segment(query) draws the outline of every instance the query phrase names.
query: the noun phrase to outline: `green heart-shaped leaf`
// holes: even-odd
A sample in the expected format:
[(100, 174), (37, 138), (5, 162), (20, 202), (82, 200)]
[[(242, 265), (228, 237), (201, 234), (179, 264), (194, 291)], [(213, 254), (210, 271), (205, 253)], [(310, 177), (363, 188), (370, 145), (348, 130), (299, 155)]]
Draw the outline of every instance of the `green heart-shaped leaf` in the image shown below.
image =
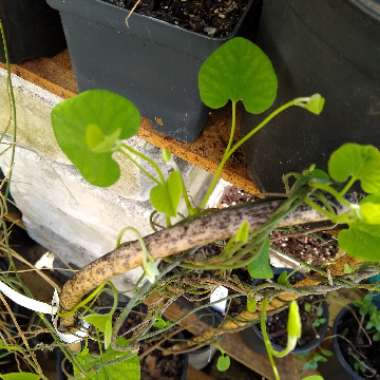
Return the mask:
[(338, 241), (340, 248), (347, 252), (350, 256), (369, 261), (376, 262), (380, 262), (380, 225), (371, 225), (356, 223), (349, 228), (341, 231), (338, 236)]
[(55, 107), (52, 112), (52, 122), (55, 135), (59, 146), (80, 172), (87, 181), (94, 185), (105, 187), (114, 184), (120, 177), (120, 167), (112, 158), (114, 147), (117, 141), (128, 139), (136, 134), (140, 125), (141, 117), (139, 111), (128, 99), (106, 90), (90, 90), (62, 102)]
[(361, 182), (361, 185), (364, 191), (368, 193), (380, 193), (380, 153), (378, 149), (370, 145), (361, 145), (353, 143), (347, 143), (340, 147), (331, 155), (328, 166), (330, 176), (337, 182), (344, 182), (351, 177)]
[[(110, 347), (99, 355), (94, 355), (89, 352), (88, 348), (84, 348), (76, 357), (76, 363), (80, 364), (82, 371), (74, 364), (74, 372), (75, 378), (86, 380), (118, 380), (122, 379), (129, 380), (141, 380), (141, 370), (139, 357), (127, 351), (116, 351)], [(119, 346), (126, 346), (122, 343), (121, 345), (118, 337), (117, 342)], [(100, 362), (102, 366), (98, 366)]]
[(253, 114), (258, 114), (267, 110), (273, 103), (277, 94), (277, 78), (274, 69), (270, 60), (267, 56), (258, 46), (246, 39), (240, 37), (236, 37), (225, 43), (206, 59), (199, 72), (199, 88), (201, 98), (204, 104), (213, 109), (217, 109), (226, 105), (229, 100), (235, 102), (242, 101), (247, 111)]
[(218, 358), (217, 363), (217, 367), (218, 371), (223, 372), (227, 371), (230, 367), (231, 363), (230, 357), (227, 355), (220, 355)]
[(371, 225), (380, 225), (380, 194), (375, 194), (377, 195), (370, 195), (363, 199), (360, 203), (360, 212), (365, 222)]
[(110, 346), (112, 337), (112, 314), (98, 314), (94, 313), (94, 314), (87, 315), (84, 319), (84, 320), (92, 325), (98, 330), (104, 334), (104, 344), (106, 349)]
[(121, 129), (116, 129), (113, 133), (108, 136), (104, 135), (102, 131), (98, 126), (94, 124), (89, 124), (86, 129), (86, 134), (85, 136), (87, 145), (93, 152), (98, 153), (102, 153), (113, 152), (115, 145), (120, 139)]
[(156, 210), (165, 214), (170, 217), (175, 217), (177, 213), (179, 202), (183, 193), (183, 188), (182, 184), (181, 175), (178, 171), (172, 171), (169, 176), (167, 180), (164, 184), (159, 184), (152, 188), (150, 194), (150, 200), (152, 205)]
[(254, 258), (248, 265), (248, 271), (251, 277), (255, 279), (269, 279), (273, 277), (273, 273), (272, 269), (270, 265), (269, 256), (270, 242), (268, 238), (266, 238), (259, 251)]

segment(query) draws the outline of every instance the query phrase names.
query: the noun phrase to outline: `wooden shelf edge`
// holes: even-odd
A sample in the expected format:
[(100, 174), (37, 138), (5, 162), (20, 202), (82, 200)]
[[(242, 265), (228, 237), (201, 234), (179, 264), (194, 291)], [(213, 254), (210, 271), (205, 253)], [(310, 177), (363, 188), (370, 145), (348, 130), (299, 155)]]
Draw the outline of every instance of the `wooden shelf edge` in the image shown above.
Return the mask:
[[(200, 138), (191, 143), (184, 143), (165, 136), (153, 129), (148, 119), (144, 118), (140, 129), (139, 136), (146, 141), (157, 147), (169, 149), (173, 154), (186, 161), (209, 172), (214, 172), (222, 155), (228, 140), (229, 122), (229, 114), (223, 111), (217, 111), (210, 119), (208, 124)], [(19, 65), (12, 65), (12, 72), (16, 75), (62, 98), (69, 98), (77, 94), (77, 83), (71, 65), (70, 58), (67, 51), (65, 51), (52, 58), (42, 58), (24, 63)], [(240, 156), (234, 158), (226, 167), (223, 173), (222, 177), (232, 184), (253, 194), (259, 194), (258, 186), (249, 178), (247, 166)]]

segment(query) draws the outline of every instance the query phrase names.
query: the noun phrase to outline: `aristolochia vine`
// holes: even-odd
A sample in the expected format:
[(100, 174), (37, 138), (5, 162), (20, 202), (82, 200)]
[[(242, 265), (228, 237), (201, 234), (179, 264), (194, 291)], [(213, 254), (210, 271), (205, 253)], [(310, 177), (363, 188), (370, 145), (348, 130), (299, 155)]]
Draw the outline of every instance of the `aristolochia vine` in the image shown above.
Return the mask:
[[(204, 215), (204, 210), (228, 160), (244, 143), (286, 110), (297, 106), (317, 116), (323, 111), (324, 99), (320, 94), (293, 99), (274, 110), (242, 138), (235, 142), (237, 104), (242, 103), (247, 113), (260, 114), (266, 111), (272, 106), (277, 94), (277, 78), (270, 60), (260, 48), (248, 40), (239, 37), (231, 40), (213, 53), (202, 65), (199, 75), (199, 88), (202, 101), (208, 107), (218, 109), (230, 103), (232, 117), (229, 141), (208, 190), (199, 204), (193, 204), (190, 199), (181, 174), (177, 167), (166, 170), (139, 151), (128, 145), (126, 140), (137, 134), (141, 119), (139, 111), (131, 101), (109, 91), (101, 90), (87, 91), (56, 106), (51, 114), (55, 136), (61, 148), (87, 181), (96, 186), (111, 186), (120, 178), (120, 168), (113, 155), (117, 153), (134, 163), (152, 182), (150, 197), (151, 203), (156, 212), (164, 216), (168, 229), (179, 216), (178, 209), (181, 199), (185, 201), (189, 215), (183, 216), (181, 222), (196, 220)], [(246, 267), (253, 278), (271, 278), (273, 274), (269, 264), (270, 235), (277, 226), (300, 206), (305, 205), (318, 212), (324, 218), (341, 227), (338, 238), (340, 247), (350, 255), (366, 261), (380, 262), (380, 155), (378, 148), (351, 143), (347, 143), (335, 151), (330, 158), (327, 171), (311, 166), (301, 173), (291, 173), (285, 177), (286, 194), (285, 199), (264, 222), (252, 230), (252, 225), (246, 220), (241, 220), (241, 225), (230, 234), (230, 239), (218, 255), (198, 262), (185, 257), (175, 265), (187, 269), (225, 271)], [(101, 317), (92, 315), (84, 318), (94, 325), (103, 336), (106, 350), (102, 356), (125, 350), (129, 343), (112, 336), (112, 322), (108, 314)], [(288, 327), (288, 347), (283, 352), (277, 352), (271, 348), (269, 339), (263, 331), (269, 356), (283, 357), (293, 350), (301, 332), (297, 303), (291, 303)], [(139, 244), (134, 249), (143, 259), (142, 264), (152, 283), (161, 276), (151, 261), (155, 256), (139, 235)], [(80, 289), (80, 281), (87, 276), (85, 267), (62, 291)], [(357, 183), (361, 186), (363, 197), (359, 203), (352, 203), (347, 195)], [(80, 361), (87, 360), (86, 364), (92, 363), (89, 352), (84, 350), (78, 357)], [(222, 350), (219, 367), (225, 370), (229, 361)], [(108, 254), (107, 259), (118, 261), (122, 255), (119, 250)], [(112, 277), (116, 273), (111, 270), (99, 278), (99, 283)], [(261, 305), (263, 327), (266, 317), (266, 299)], [(171, 157), (169, 152), (163, 151), (163, 162), (170, 163)], [(250, 293), (248, 306), (256, 305), (256, 300)], [(135, 365), (135, 356), (131, 355), (129, 363)], [(186, 250), (200, 248), (195, 244)], [(92, 272), (99, 263), (95, 262), (91, 268)], [(182, 253), (174, 250), (166, 255)], [(149, 242), (154, 241), (155, 235), (151, 235)], [(115, 373), (120, 370), (113, 365)]]

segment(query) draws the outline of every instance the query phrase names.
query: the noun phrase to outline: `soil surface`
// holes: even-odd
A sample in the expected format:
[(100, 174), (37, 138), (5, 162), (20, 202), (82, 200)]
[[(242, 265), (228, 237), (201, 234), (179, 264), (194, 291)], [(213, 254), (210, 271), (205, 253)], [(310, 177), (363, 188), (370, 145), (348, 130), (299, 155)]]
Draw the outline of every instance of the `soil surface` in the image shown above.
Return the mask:
[(300, 261), (312, 265), (320, 267), (326, 265), (335, 258), (338, 252), (338, 246), (336, 238), (331, 234), (329, 232), (321, 231), (313, 233), (311, 226), (305, 226), (294, 231), (277, 231), (273, 232), (271, 240), (272, 248)]
[[(353, 314), (349, 314), (347, 318), (342, 321), (338, 333), (346, 338), (338, 340), (342, 353), (346, 360), (356, 372), (360, 373), (363, 378), (368, 379), (380, 380), (380, 343), (373, 340), (372, 334), (368, 333), (367, 337), (363, 332), (359, 325), (360, 317), (358, 310), (353, 309), (352, 312), (356, 314), (356, 319)], [(362, 325), (365, 326), (368, 321), (364, 319)], [(358, 365), (360, 360), (363, 365)]]
[(240, 204), (250, 202), (252, 202), (258, 199), (258, 198), (254, 196), (243, 190), (233, 186), (228, 186), (225, 190), (219, 203), (219, 207), (222, 208), (226, 208)]
[[(335, 258), (338, 252), (338, 246), (337, 241), (333, 234), (326, 227), (326, 231), (319, 229), (314, 231), (312, 226), (303, 226), (292, 230), (280, 231), (274, 231), (271, 237), (271, 247), (276, 250), (302, 262), (319, 267), (327, 264)], [(219, 205), (220, 208), (225, 208), (239, 204), (256, 201), (258, 198), (242, 190), (232, 186), (228, 186), (224, 192)]]
[[(231, 34), (248, 6), (249, 0), (141, 0), (135, 12), (145, 15), (160, 19), (189, 30), (207, 35), (211, 37), (225, 37)], [(128, 9), (132, 9), (137, 0), (103, 0), (114, 5)]]

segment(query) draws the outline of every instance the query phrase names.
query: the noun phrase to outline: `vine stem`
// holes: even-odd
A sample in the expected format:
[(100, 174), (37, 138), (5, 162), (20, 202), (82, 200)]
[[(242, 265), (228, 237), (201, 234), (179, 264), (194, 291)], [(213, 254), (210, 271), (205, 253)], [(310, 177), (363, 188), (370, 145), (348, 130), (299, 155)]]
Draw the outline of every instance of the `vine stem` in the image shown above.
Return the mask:
[[(224, 240), (232, 236), (238, 229), (243, 221), (247, 220), (252, 230), (256, 230), (269, 220), (274, 211), (281, 206), (281, 201), (270, 201), (268, 202), (259, 202), (207, 213), (197, 218), (192, 218), (167, 229), (156, 232), (144, 238), (146, 246), (153, 258), (158, 259), (178, 254), (193, 248), (206, 245), (218, 240)], [(93, 262), (75, 274), (73, 278), (66, 282), (62, 289), (60, 297), (63, 310), (71, 310), (79, 303), (84, 295), (90, 292), (100, 284), (117, 275), (122, 274), (143, 264), (143, 254), (139, 241), (131, 241), (123, 244), (119, 247)], [(316, 211), (312, 210), (299, 209), (280, 220), (279, 227), (291, 226), (311, 222), (319, 222), (326, 219)]]
[(147, 178), (151, 179), (154, 183), (159, 184), (160, 184), (160, 181), (157, 179), (147, 170), (133, 157), (127, 152), (124, 150), (121, 149), (117, 151), (121, 153), (134, 164)]
[[(278, 108), (269, 115), (260, 123), (229, 149), (226, 149), (221, 161), (216, 170), (211, 183), (208, 189), (199, 206), (200, 209), (204, 209), (206, 206), (210, 197), (221, 177), (224, 168), (227, 162), (231, 157), (241, 146), (262, 129), (273, 119), (281, 113), (290, 108), (299, 104), (299, 98), (290, 101), (284, 104)], [(236, 114), (234, 118), (234, 111), (233, 113), (230, 140), (232, 146), (233, 137), (232, 132), (235, 133), (236, 125)], [(236, 103), (232, 103), (233, 107), (236, 112)]]
[(165, 179), (162, 171), (155, 161), (150, 158), (139, 151), (124, 143), (123, 142), (118, 150), (121, 148), (126, 150), (143, 160), (147, 162), (155, 171), (157, 174), (159, 178), (161, 183), (165, 183)]
[(349, 191), (356, 181), (357, 179), (355, 177), (351, 177), (349, 181), (348, 181), (344, 187), (339, 193), (340, 196), (343, 197)]
[[(7, 89), (9, 94), (10, 102), (11, 119), (13, 120), (13, 133), (11, 154), (10, 163), (10, 167), (8, 177), (8, 183), (6, 188), (5, 197), (7, 197), (9, 193), (15, 158), (15, 152), (17, 137), (17, 114), (15, 97), (14, 90), (12, 83), (11, 65), (10, 62), (7, 40), (3, 24), (0, 18), (0, 32), (2, 44), (4, 52), (5, 63), (7, 72)], [(2, 135), (3, 138), (5, 131)]]
[(272, 369), (275, 379), (276, 380), (280, 380), (280, 376), (273, 356), (272, 351), (272, 345), (269, 336), (267, 332), (266, 324), (267, 318), (267, 314), (268, 300), (265, 298), (262, 302), (260, 309), (260, 326), (266, 350)]

